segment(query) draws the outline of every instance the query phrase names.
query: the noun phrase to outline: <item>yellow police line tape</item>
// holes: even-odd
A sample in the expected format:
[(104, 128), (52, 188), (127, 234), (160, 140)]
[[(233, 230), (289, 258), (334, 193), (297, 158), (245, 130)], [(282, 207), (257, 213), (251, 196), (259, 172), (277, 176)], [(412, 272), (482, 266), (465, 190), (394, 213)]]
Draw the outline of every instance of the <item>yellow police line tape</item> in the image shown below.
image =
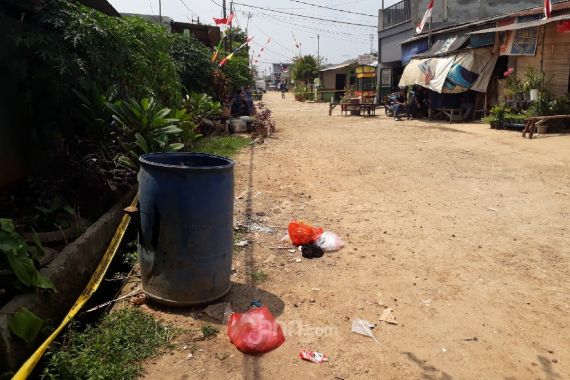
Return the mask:
[[(124, 214), (120, 223), (101, 261), (92, 276), (89, 282), (83, 291), (56, 330), (45, 340), (22, 366), (11, 380), (20, 380), (27, 379), (49, 346), (66, 326), (77, 314), (99, 287), (105, 274), (108, 269), (111, 262), (114, 257), (123, 238), (127, 228), (130, 222), (131, 218), (128, 214)], [(137, 197), (136, 195), (131, 203), (131, 208), (137, 205)]]

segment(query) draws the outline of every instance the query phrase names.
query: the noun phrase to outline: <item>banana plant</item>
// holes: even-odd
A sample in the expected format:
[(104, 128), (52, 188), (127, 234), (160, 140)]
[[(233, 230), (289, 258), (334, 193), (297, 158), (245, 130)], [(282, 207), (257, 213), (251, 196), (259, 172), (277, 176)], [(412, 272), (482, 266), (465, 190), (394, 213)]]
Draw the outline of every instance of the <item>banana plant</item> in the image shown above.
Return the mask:
[(113, 122), (121, 129), (118, 140), (126, 153), (118, 157), (118, 163), (136, 170), (138, 166), (138, 157), (142, 154), (156, 152), (178, 151), (184, 148), (184, 144), (179, 141), (184, 130), (179, 127), (180, 119), (171, 116), (172, 110), (168, 108), (161, 108), (153, 98), (144, 98), (139, 101), (131, 98), (126, 101), (118, 101), (114, 103), (105, 103), (112, 113)]

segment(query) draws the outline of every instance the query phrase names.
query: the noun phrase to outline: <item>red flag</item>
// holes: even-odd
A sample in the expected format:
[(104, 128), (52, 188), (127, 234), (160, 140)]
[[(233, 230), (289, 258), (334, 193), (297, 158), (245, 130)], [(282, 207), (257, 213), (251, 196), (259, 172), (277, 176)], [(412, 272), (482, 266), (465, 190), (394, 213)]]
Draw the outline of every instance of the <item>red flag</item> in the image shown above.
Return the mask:
[(216, 25), (227, 25), (231, 26), (233, 19), (235, 15), (232, 12), (228, 18), (213, 18), (214, 21)]
[(551, 0), (544, 0), (544, 19), (547, 19), (551, 17), (552, 7), (552, 5)]
[(231, 26), (232, 24), (233, 18), (234, 20), (235, 14), (233, 13), (231, 13), (227, 20), (226, 25)]
[(420, 23), (416, 28), (416, 34), (420, 34), (423, 30), (425, 26), (425, 25), (430, 18), (432, 14), (434, 4), (434, 0), (431, 0), (428, 5), (428, 7)]

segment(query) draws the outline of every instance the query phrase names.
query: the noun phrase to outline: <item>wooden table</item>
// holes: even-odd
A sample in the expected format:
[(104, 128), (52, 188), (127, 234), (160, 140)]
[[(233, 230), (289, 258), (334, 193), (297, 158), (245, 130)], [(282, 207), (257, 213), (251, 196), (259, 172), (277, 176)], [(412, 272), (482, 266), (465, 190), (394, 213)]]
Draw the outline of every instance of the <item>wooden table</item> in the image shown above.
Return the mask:
[[(451, 125), (455, 116), (461, 116), (463, 115), (464, 109), (458, 108), (460, 109), (439, 108), (437, 109), (429, 110), (429, 120), (432, 120), (434, 116), (435, 117), (439, 116), (443, 114), (449, 119)], [(435, 114), (433, 113), (435, 110)]]
[(523, 131), (522, 137), (525, 138), (527, 133), (529, 133), (529, 138), (532, 139), (535, 132), (536, 127), (543, 125), (545, 121), (550, 120), (570, 120), (570, 115), (552, 115), (550, 116), (536, 116), (528, 117)]
[(375, 116), (376, 105), (372, 103), (363, 103), (359, 105), (360, 109), (360, 114), (364, 116), (368, 115), (369, 116)]

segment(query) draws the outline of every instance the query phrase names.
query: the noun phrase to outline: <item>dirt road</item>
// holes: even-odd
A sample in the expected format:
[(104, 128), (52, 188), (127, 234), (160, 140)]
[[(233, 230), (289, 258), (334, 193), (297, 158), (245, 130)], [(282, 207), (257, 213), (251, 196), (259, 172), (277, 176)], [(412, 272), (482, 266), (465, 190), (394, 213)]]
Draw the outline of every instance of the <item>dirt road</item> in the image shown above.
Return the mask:
[[(235, 223), (274, 227), (275, 233), (252, 232), (244, 237), (254, 244), (236, 250), (234, 286), (228, 298), (235, 310), (245, 310), (253, 298), (269, 306), (287, 331), (287, 341), (278, 349), (260, 358), (244, 356), (230, 344), (223, 326), (216, 338), (191, 343), (192, 332), (178, 337), (175, 350), (145, 364), (148, 379), (368, 379), (570, 379), (570, 136), (545, 135), (534, 140), (523, 140), (517, 132), (492, 130), (482, 124), (453, 125), (415, 121), (395, 122), (382, 116), (366, 118), (327, 116), (328, 105), (298, 103), (269, 92), (266, 97), (278, 124), (278, 133), (263, 144), (243, 151), (237, 159), (236, 210)], [(302, 219), (336, 232), (347, 240), (346, 248), (319, 259), (296, 261), (301, 255), (271, 248), (288, 246), (280, 240), (291, 218)], [(196, 310), (165, 309), (146, 304), (145, 310), (182, 328), (198, 330), (206, 319)], [(373, 330), (379, 342), (350, 332), (353, 318), (362, 318), (379, 325)], [(330, 362), (319, 365), (299, 360), (301, 347), (329, 354)], [(399, 325), (389, 325), (378, 320), (385, 307), (393, 308)], [(190, 350), (195, 350), (192, 359), (186, 359)]]

